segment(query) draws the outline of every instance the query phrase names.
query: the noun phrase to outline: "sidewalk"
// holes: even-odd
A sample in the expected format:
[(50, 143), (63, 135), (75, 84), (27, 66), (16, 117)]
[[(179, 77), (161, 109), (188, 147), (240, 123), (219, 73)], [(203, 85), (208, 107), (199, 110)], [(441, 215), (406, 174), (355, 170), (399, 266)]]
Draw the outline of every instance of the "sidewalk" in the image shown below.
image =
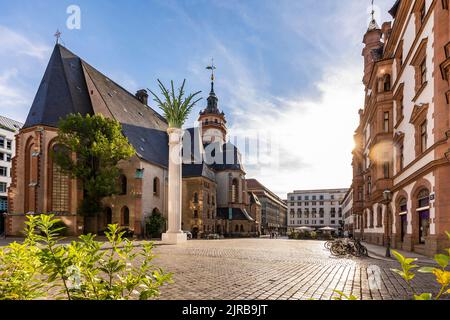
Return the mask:
[[(394, 255), (391, 252), (391, 258), (385, 257), (386, 253), (386, 247), (381, 246), (367, 243), (363, 241), (362, 244), (367, 248), (370, 257), (386, 261), (397, 261)], [(418, 259), (418, 263), (432, 266), (436, 264), (434, 260), (426, 256), (421, 255), (413, 252), (409, 252), (401, 250), (395, 249), (390, 249), (396, 251), (408, 258), (414, 258)]]

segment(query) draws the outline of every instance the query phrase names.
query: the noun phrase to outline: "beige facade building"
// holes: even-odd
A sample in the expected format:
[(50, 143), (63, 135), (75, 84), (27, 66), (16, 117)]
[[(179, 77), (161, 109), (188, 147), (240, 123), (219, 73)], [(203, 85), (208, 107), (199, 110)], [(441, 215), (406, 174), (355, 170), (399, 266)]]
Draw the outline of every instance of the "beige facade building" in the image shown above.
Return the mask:
[[(148, 105), (148, 93), (143, 89), (133, 95), (61, 45), (57, 44), (54, 50), (24, 126), (16, 137), (16, 154), (12, 160), (12, 181), (9, 190), (9, 207), (6, 219), (6, 231), (8, 235), (20, 235), (28, 214), (54, 213), (67, 225), (69, 234), (77, 235), (83, 232), (101, 233), (109, 223), (115, 223), (127, 228), (139, 237), (145, 234), (145, 221), (148, 216), (159, 212), (167, 218), (168, 202), (168, 141), (166, 120)], [(248, 192), (245, 177), (245, 171), (239, 150), (232, 143), (226, 143), (227, 132), (225, 114), (218, 109), (218, 100), (212, 81), (206, 108), (199, 115), (200, 127), (186, 129), (183, 138), (183, 160), (182, 228), (199, 238), (211, 234), (219, 234), (225, 236), (258, 236), (256, 219), (251, 214), (254, 210), (254, 199)], [(58, 121), (71, 113), (98, 114), (117, 120), (122, 126), (122, 131), (137, 152), (132, 158), (119, 164), (121, 175), (118, 182), (120, 193), (103, 199), (104, 211), (95, 217), (83, 217), (78, 211), (78, 205), (83, 196), (83, 187), (79, 181), (72, 179), (58, 168), (50, 155), (52, 150), (59, 147), (56, 142)]]
[(450, 114), (449, 110), (450, 94), (450, 20), (448, 0), (397, 0), (390, 12), (394, 21), (384, 23), (380, 28), (374, 19), (364, 37), (364, 81), (366, 95), (364, 109), (360, 110), (360, 123), (355, 133), (356, 147), (353, 154), (353, 168), (354, 212), (357, 216), (356, 232), (370, 242), (425, 254), (432, 255), (449, 246), (445, 232), (450, 229)]
[(287, 206), (285, 202), (256, 179), (248, 179), (247, 182), (248, 186), (248, 190), (252, 193), (254, 198), (256, 198), (255, 202), (259, 201), (261, 208), (260, 212), (257, 216), (257, 219), (260, 233), (266, 235), (270, 234), (272, 231), (282, 235), (286, 234), (287, 230)]
[(344, 224), (341, 203), (348, 190), (343, 188), (341, 189), (304, 190), (298, 190), (288, 194), (288, 229), (292, 231), (296, 228), (306, 226), (315, 229), (319, 229), (325, 227), (331, 227), (336, 229), (336, 231), (342, 231), (343, 226)]

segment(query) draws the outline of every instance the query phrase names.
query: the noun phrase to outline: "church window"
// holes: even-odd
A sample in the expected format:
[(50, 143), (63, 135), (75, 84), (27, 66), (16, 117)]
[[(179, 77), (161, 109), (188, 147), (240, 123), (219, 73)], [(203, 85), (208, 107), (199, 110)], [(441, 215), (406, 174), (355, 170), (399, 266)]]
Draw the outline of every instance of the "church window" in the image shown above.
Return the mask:
[(126, 176), (122, 174), (119, 178), (119, 185), (120, 195), (126, 195), (127, 193), (127, 180)]
[(159, 196), (160, 194), (160, 181), (158, 177), (155, 177), (153, 180), (153, 192), (154, 196)]
[(238, 202), (239, 184), (237, 179), (233, 179), (232, 183), (231, 192), (231, 199), (233, 203), (237, 203)]
[[(52, 211), (57, 212), (66, 212), (70, 211), (69, 197), (69, 193), (70, 179), (68, 174), (62, 171), (62, 169), (52, 160), (51, 171), (51, 183), (52, 187), (51, 191), (52, 201), (51, 200), (52, 207)], [(53, 148), (53, 152), (65, 152), (62, 146), (56, 144)]]
[(194, 194), (194, 201), (193, 199), (194, 204), (197, 204), (199, 201), (198, 194), (196, 191)]

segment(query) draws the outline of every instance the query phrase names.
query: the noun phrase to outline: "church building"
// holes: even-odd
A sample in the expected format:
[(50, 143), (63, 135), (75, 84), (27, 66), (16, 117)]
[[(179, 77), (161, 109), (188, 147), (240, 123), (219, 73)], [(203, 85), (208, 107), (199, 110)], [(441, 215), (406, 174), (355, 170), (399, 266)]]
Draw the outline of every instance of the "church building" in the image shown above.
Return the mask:
[[(8, 195), (8, 213), (6, 217), (6, 235), (21, 235), (27, 214), (54, 213), (68, 226), (68, 235), (78, 235), (84, 232), (102, 233), (108, 224), (115, 223), (128, 229), (138, 236), (145, 235), (145, 219), (155, 213), (160, 213), (167, 218), (168, 198), (168, 148), (167, 121), (148, 105), (148, 95), (146, 90), (140, 90), (133, 95), (63, 46), (56, 44), (24, 126), (16, 137), (16, 154), (12, 161), (12, 180)], [(191, 232), (196, 239), (212, 234), (227, 236), (249, 237), (258, 235), (258, 225), (254, 195), (248, 192), (244, 169), (238, 148), (227, 141), (227, 130), (225, 114), (218, 109), (218, 99), (214, 90), (214, 78), (212, 78), (211, 88), (206, 107), (199, 115), (200, 128), (186, 128), (183, 140), (183, 169), (182, 229)], [(89, 114), (99, 114), (116, 120), (121, 123), (123, 133), (135, 150), (135, 155), (129, 159), (120, 163), (121, 175), (118, 182), (120, 192), (103, 200), (104, 211), (95, 217), (85, 217), (78, 213), (78, 205), (83, 196), (83, 185), (59, 169), (50, 156), (51, 151), (58, 147), (56, 140), (59, 120), (72, 113)]]

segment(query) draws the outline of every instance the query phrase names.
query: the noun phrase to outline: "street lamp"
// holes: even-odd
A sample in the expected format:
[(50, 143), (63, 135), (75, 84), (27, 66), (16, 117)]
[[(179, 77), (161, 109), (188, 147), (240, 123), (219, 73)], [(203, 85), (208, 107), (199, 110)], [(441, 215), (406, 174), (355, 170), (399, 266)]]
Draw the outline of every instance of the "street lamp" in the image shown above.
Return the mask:
[(391, 228), (390, 213), (390, 206), (389, 206), (392, 200), (392, 192), (388, 189), (386, 189), (383, 193), (384, 203), (386, 206), (386, 219), (387, 231), (386, 229), (387, 237), (387, 243), (386, 254), (385, 256), (389, 258), (391, 257), (391, 249), (390, 251), (391, 243), (391, 237), (390, 232)]

